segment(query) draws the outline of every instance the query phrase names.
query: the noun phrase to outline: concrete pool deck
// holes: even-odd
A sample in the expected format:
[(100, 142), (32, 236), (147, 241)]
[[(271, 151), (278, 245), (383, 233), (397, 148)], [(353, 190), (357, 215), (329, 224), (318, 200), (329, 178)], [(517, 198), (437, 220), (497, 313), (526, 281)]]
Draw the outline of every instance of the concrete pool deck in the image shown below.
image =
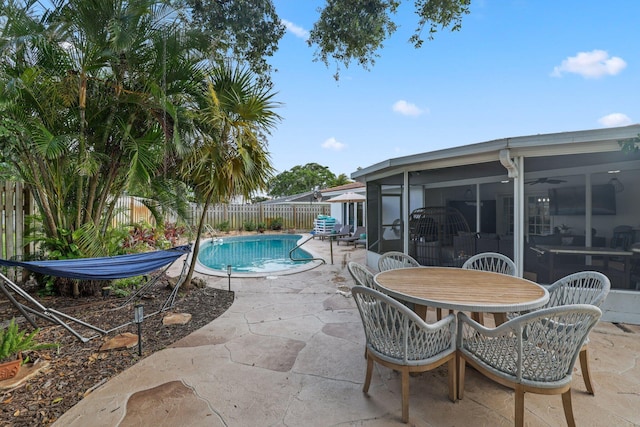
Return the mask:
[[(373, 427), (401, 425), (400, 375), (376, 364), (368, 397), (362, 391), (366, 365), (364, 358), (364, 335), (355, 303), (348, 292), (353, 283), (346, 266), (349, 261), (364, 263), (365, 249), (333, 244), (334, 264), (326, 264), (302, 273), (268, 278), (232, 278), (231, 285), (236, 301), (222, 316), (168, 348), (151, 355), (98, 388), (61, 417), (54, 426), (369, 426)], [(596, 396), (587, 395), (578, 365), (574, 371), (573, 408), (577, 424), (581, 426), (640, 426), (640, 326), (600, 322), (590, 335), (590, 361)], [(472, 370), (467, 371), (464, 399), (453, 403), (447, 399), (447, 365), (410, 379), (409, 426), (513, 426), (514, 399), (512, 391), (489, 381)], [(525, 426), (566, 426), (560, 397), (527, 394), (525, 398)], [(329, 261), (328, 241), (312, 240), (307, 244)], [(227, 278), (202, 276), (212, 288), (227, 289)]]

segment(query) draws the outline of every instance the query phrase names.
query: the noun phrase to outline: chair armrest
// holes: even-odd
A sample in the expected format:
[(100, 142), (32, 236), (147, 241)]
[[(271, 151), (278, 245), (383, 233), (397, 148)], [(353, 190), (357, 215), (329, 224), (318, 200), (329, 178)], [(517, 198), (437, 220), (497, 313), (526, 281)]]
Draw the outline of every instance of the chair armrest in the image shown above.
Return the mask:
[(463, 342), (466, 339), (474, 337), (480, 337), (493, 338), (503, 336), (512, 332), (513, 328), (509, 325), (511, 321), (506, 322), (501, 325), (494, 328), (489, 328), (475, 321), (465, 313), (458, 311), (458, 330), (456, 343), (458, 348), (462, 348)]
[(407, 325), (409, 326), (407, 348), (407, 356), (409, 360), (415, 358), (424, 360), (430, 358), (436, 359), (442, 357), (443, 353), (453, 353), (456, 349), (456, 329), (455, 314), (450, 314), (436, 323), (428, 324), (418, 316), (411, 312), (411, 322)]
[(495, 376), (525, 384), (553, 383), (557, 385), (561, 383), (570, 383), (572, 369), (581, 347), (589, 332), (601, 315), (601, 311), (592, 305), (578, 304), (538, 310), (513, 319), (493, 329), (484, 327), (470, 319), (463, 313), (458, 313), (458, 349), (465, 358), (472, 359)]

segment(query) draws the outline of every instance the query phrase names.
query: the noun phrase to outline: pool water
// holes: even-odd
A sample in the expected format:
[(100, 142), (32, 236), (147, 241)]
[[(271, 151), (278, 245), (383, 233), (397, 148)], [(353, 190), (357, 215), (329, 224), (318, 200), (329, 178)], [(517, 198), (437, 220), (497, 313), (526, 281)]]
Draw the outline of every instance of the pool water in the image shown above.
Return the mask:
[(296, 247), (302, 236), (298, 235), (257, 235), (255, 236), (245, 236), (211, 239), (203, 243), (199, 251), (198, 259), (199, 263), (210, 269), (227, 272), (227, 265), (232, 265), (232, 273), (269, 273), (296, 268), (311, 261), (312, 255), (306, 251), (298, 248), (291, 255), (296, 259), (305, 259), (309, 261), (294, 261), (290, 259), (289, 254), (290, 250)]

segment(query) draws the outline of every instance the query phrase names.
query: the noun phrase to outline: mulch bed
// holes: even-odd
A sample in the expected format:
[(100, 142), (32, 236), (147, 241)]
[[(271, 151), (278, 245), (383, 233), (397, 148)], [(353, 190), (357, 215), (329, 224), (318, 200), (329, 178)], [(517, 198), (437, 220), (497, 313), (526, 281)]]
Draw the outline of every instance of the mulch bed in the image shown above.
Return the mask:
[[(59, 343), (59, 349), (45, 350), (23, 354), (32, 360), (48, 361), (48, 366), (22, 384), (12, 389), (0, 390), (0, 426), (23, 426), (50, 425), (85, 396), (114, 376), (155, 352), (165, 348), (194, 331), (209, 323), (227, 310), (233, 302), (234, 296), (233, 292), (205, 287), (191, 287), (190, 292), (178, 294), (175, 306), (168, 312), (192, 314), (191, 320), (183, 325), (163, 326), (162, 321), (165, 312), (146, 319), (142, 324), (142, 356), (138, 355), (138, 345), (131, 348), (105, 351), (99, 351), (106, 340), (118, 334), (128, 332), (137, 335), (137, 325), (133, 324), (112, 332), (105, 337), (97, 337), (84, 344), (61, 326), (55, 326), (41, 319), (36, 321), (41, 328), (36, 340), (41, 343)], [(44, 306), (52, 308), (106, 330), (133, 321), (133, 309), (131, 305), (121, 309), (115, 309), (125, 301), (111, 296), (106, 298), (92, 297), (74, 299), (61, 297), (37, 298)], [(171, 291), (166, 282), (160, 282), (143, 300), (145, 315), (155, 312), (164, 302)], [(5, 320), (14, 317), (22, 325), (29, 326), (4, 296), (0, 301), (0, 319)], [(74, 323), (72, 327), (85, 336), (96, 335), (89, 330)]]

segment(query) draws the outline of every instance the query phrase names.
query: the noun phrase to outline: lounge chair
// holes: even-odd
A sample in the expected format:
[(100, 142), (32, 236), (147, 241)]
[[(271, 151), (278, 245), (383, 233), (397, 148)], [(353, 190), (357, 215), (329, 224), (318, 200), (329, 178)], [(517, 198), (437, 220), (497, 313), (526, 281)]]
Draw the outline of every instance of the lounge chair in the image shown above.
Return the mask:
[(366, 231), (365, 227), (359, 226), (358, 226), (355, 231), (350, 235), (337, 238), (337, 243), (339, 246), (340, 242), (344, 242), (348, 245), (347, 246), (351, 243), (353, 243), (358, 240), (359, 240), (361, 235), (366, 233)]

